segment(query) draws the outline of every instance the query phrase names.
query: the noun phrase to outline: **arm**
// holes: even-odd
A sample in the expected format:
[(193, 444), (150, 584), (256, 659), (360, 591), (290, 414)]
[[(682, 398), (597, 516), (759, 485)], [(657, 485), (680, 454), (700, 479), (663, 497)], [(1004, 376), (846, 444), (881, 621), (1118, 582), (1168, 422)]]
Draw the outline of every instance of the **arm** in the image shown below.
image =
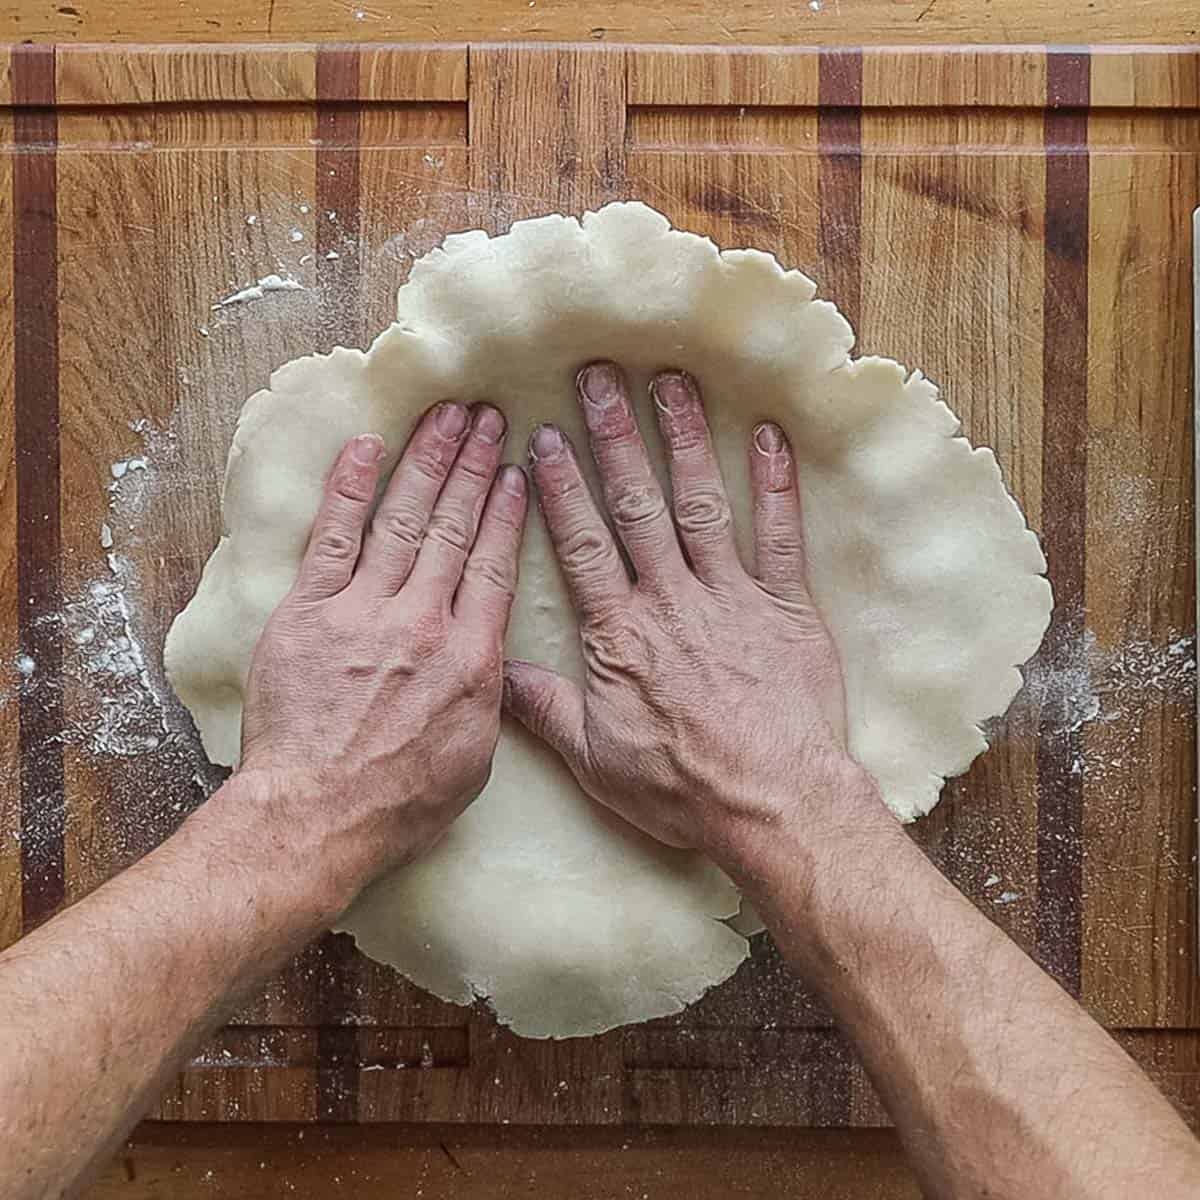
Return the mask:
[(426, 850), (484, 785), (499, 729), (501, 649), (515, 582), (517, 549), (526, 505), (524, 474), (512, 467), (497, 473), (505, 424), (496, 409), (443, 405), (423, 420), (398, 466), (369, 531), (365, 528), (379, 472), (382, 442), (368, 434), (349, 443), (333, 469), (296, 584), (269, 622), (255, 653), (247, 689), (241, 770), (152, 854), (0, 955), (0, 1191), (14, 1200), (68, 1194), (105, 1157), (200, 1042), (245, 995), (334, 919), (373, 876)]
[(753, 577), (742, 567), (733, 541), (728, 504), (695, 384), (676, 372), (659, 376), (652, 386), (673, 489), (670, 507), (657, 484), (615, 367), (596, 363), (580, 375), (581, 402), (609, 513), (637, 575), (631, 580), (561, 432), (543, 427), (531, 441), (532, 468), (551, 535), (580, 615), (587, 680), (583, 689), (531, 663), (506, 663), (505, 703), (518, 718), (557, 749), (588, 793), (663, 842), (705, 850), (732, 875), (757, 908), (789, 961), (818, 989), (865, 1061), (930, 1196), (1025, 1200), (1132, 1196), (1154, 1188), (1163, 1199), (1195, 1194), (1200, 1165), (1196, 1143), (1165, 1100), (1099, 1027), (932, 867), (885, 808), (871, 779), (846, 754), (844, 698), (837, 652), (807, 591), (795, 463), (781, 430), (760, 425), (750, 449), (756, 560)]
[[(906, 837), (869, 836), (847, 828), (837, 840), (840, 863), (830, 861), (807, 876), (799, 870), (801, 831), (789, 828), (783, 835), (743, 845), (724, 861), (759, 910), (788, 961), (820, 993), (854, 1044), (899, 1130), (927, 1194), (939, 1197), (1083, 1198), (1149, 1196), (1172, 1200), (1194, 1196), (1200, 1183), (1200, 1149), (1176, 1113), (1117, 1044), (1001, 931), (973, 908)], [(861, 788), (864, 802), (874, 798), (871, 781), (850, 779), (843, 796)]]

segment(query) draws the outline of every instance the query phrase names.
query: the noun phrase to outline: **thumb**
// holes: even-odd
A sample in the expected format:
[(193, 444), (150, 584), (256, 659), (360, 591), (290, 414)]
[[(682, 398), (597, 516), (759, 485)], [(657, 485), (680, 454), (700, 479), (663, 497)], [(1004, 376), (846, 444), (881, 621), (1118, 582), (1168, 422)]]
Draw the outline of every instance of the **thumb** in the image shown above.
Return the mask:
[(506, 660), (503, 669), (503, 701), (505, 710), (529, 730), (561, 755), (574, 773), (580, 765), (585, 739), (584, 731), (585, 705), (583, 692), (577, 685), (551, 670), (522, 660)]

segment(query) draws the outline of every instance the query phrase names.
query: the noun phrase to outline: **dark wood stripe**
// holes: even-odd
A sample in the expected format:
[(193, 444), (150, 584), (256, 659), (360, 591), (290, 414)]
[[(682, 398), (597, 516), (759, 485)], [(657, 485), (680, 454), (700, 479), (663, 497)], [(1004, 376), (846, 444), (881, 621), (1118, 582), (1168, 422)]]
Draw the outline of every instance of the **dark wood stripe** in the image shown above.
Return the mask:
[[(818, 192), (819, 214), (818, 228), (819, 284), (822, 296), (834, 302), (857, 330), (861, 312), (861, 194), (862, 157), (861, 116), (863, 66), (861, 49), (821, 49), (818, 61)], [(852, 1076), (848, 1051), (840, 1036), (822, 1040), (814, 1053), (814, 1096), (820, 1096), (819, 1124), (842, 1126), (850, 1124), (852, 1108)]]
[[(1089, 169), (1086, 108), (1090, 94), (1090, 60), (1086, 52), (1067, 50), (1049, 52), (1044, 140), (1046, 148), (1044, 258), (1043, 359), (1043, 537), (1055, 599), (1055, 611), (1045, 648), (1051, 658), (1074, 659), (1085, 633), (1085, 544), (1086, 534)], [(1043, 719), (1039, 732), (1037, 841), (1038, 891), (1036, 949), (1039, 960), (1076, 996), (1081, 988), (1082, 843), (1083, 775), (1077, 768), (1082, 752), (1080, 730), (1064, 730), (1059, 712)]]
[(62, 650), (56, 618), (61, 608), (60, 551), (56, 169), (55, 56), (53, 47), (24, 45), (13, 48), (11, 66), (15, 152), (12, 171), (13, 235), (14, 388), (19, 648), (33, 660), (33, 674), (21, 689), (18, 705), (23, 927), (27, 931), (48, 917), (65, 898)]
[(317, 109), (316, 196), (317, 200), (316, 271), (319, 293), (319, 325), (316, 348), (326, 352), (335, 345), (360, 346), (366, 335), (360, 289), (360, 208), (359, 145), (361, 134), (361, 105), (359, 101), (360, 52), (352, 47), (329, 46), (318, 49), (316, 67)]
[(862, 50), (855, 49), (821, 49), (819, 56), (819, 100), (818, 123), (819, 174), (819, 204), (818, 249), (822, 273), (820, 284), (823, 295), (834, 302), (857, 330), (861, 312), (861, 163)]
[[(316, 333), (316, 349), (326, 352), (336, 345), (361, 346), (364, 337), (359, 282), (360, 189), (358, 148), (361, 131), (361, 107), (358, 101), (360, 56), (357, 48), (326, 45), (318, 49), (316, 67), (316, 271), (319, 294), (319, 327)], [(317, 1117), (327, 1121), (357, 1121), (359, 1114), (359, 1050), (354, 1015), (359, 978), (358, 955), (350, 936), (326, 934), (320, 943), (316, 976), (315, 1016), (318, 1024), (316, 1054)]]

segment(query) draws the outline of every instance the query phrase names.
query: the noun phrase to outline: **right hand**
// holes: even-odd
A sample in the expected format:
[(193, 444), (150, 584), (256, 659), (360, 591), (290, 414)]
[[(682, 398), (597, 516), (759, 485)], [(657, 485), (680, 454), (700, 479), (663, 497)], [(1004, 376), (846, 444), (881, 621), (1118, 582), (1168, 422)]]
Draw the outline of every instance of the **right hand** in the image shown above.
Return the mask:
[(531, 662), (505, 663), (505, 707), (562, 755), (584, 791), (654, 837), (674, 846), (702, 849), (721, 862), (744, 836), (799, 817), (815, 822), (887, 816), (874, 785), (846, 752), (844, 691), (837, 649), (807, 590), (799, 494), (791, 449), (778, 425), (760, 425), (750, 448), (756, 564), (753, 576), (741, 564), (735, 544), (728, 501), (695, 381), (678, 372), (659, 374), (651, 386), (673, 486), (670, 508), (656, 480), (617, 367), (596, 362), (579, 373), (580, 399), (609, 514), (637, 575), (632, 581), (562, 431), (542, 426), (531, 438), (532, 470), (550, 535), (579, 615), (587, 676), (583, 687)]

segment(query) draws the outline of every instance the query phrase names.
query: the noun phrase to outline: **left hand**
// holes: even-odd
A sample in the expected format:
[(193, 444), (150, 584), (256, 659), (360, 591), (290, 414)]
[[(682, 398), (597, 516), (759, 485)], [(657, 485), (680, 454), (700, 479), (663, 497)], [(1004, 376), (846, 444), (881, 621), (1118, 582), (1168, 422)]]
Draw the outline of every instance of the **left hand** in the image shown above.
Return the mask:
[(517, 556), (527, 502), (525, 476), (516, 466), (499, 469), (506, 422), (495, 408), (442, 404), (427, 413), (412, 437), (367, 528), (385, 446), (374, 434), (357, 437), (344, 448), (331, 473), (298, 578), (267, 624), (254, 654), (245, 701), (241, 775), (265, 781), (281, 821), (315, 840), (321, 863), (333, 865), (341, 882), (338, 901), (346, 903), (382, 869), (408, 862), (432, 845), (485, 785), (499, 732), (502, 647), (516, 584)]

